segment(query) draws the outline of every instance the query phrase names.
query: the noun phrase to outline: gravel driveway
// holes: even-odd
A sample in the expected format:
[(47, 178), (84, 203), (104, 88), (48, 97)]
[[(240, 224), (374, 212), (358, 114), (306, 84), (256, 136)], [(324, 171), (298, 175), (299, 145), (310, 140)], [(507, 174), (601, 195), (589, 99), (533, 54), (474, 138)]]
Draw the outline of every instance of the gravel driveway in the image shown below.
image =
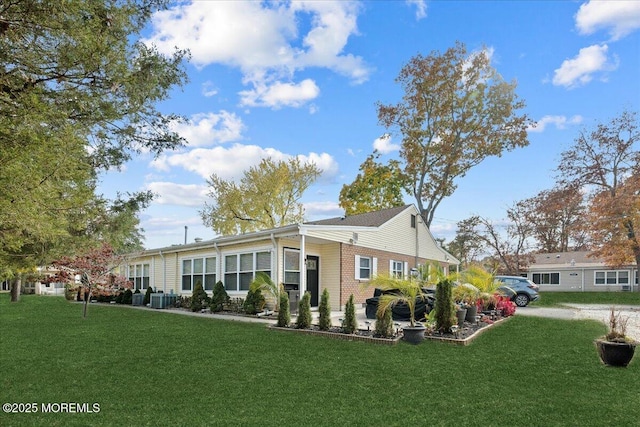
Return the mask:
[[(519, 315), (554, 318), (571, 320), (572, 319), (592, 319), (600, 321), (607, 325), (610, 314), (611, 305), (585, 304), (564, 304), (565, 308), (554, 308), (530, 306), (526, 307), (520, 307), (516, 310), (516, 314)], [(628, 317), (629, 320), (627, 326), (626, 335), (640, 342), (640, 306), (620, 306), (615, 306), (616, 311), (619, 311), (623, 317)]]

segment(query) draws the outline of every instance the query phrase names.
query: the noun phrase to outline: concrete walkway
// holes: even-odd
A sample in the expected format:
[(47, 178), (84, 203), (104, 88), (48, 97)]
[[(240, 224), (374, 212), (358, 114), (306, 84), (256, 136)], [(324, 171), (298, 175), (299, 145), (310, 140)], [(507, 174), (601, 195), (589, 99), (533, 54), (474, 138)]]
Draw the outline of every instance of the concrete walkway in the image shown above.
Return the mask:
[[(589, 304), (564, 304), (565, 308), (555, 308), (531, 306), (525, 307), (519, 307), (516, 311), (516, 315), (543, 317), (563, 319), (569, 320), (576, 319), (591, 319), (600, 321), (607, 326), (610, 314), (611, 305)], [(640, 306), (630, 306), (620, 305), (615, 307), (615, 311), (620, 312), (621, 317), (628, 319), (626, 335), (640, 342)]]

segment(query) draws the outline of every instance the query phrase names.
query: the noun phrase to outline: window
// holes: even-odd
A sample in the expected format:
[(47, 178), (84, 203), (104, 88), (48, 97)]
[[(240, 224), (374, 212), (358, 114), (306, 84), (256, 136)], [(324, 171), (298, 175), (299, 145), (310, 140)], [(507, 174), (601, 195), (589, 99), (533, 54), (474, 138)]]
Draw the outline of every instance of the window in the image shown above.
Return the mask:
[(150, 283), (150, 266), (147, 262), (147, 264), (140, 264), (130, 265), (128, 269), (128, 280), (134, 285), (134, 289), (145, 290), (149, 287)]
[(560, 285), (560, 273), (534, 273), (532, 276), (532, 281), (539, 285)]
[(416, 215), (412, 214), (411, 217), (410, 224), (411, 222), (411, 228), (416, 228)]
[(404, 276), (404, 263), (402, 262), (390, 260), (390, 275), (393, 277), (402, 279)]
[(284, 280), (285, 284), (300, 284), (300, 254), (299, 250), (289, 249), (284, 249)]
[(629, 279), (629, 270), (619, 270), (615, 271), (595, 271), (595, 279), (594, 281), (595, 285), (621, 285), (628, 286), (630, 282)]
[(186, 292), (193, 291), (198, 283), (200, 283), (206, 291), (212, 291), (216, 281), (216, 257), (202, 257), (204, 258), (182, 259), (182, 284), (181, 289)]
[(355, 258), (355, 280), (368, 280), (377, 273), (377, 258), (373, 257), (369, 257), (356, 255)]
[(271, 276), (271, 251), (263, 251), (261, 252), (251, 252), (228, 255), (225, 256), (224, 284), (227, 291), (248, 291), (251, 283), (255, 277), (256, 272), (261, 271)]

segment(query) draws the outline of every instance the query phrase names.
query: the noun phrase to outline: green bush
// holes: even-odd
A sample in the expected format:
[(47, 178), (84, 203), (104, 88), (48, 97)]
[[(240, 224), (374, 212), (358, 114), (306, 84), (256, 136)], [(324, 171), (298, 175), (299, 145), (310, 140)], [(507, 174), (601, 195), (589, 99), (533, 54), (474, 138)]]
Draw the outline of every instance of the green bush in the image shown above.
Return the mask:
[(213, 312), (219, 312), (223, 310), (223, 305), (229, 302), (229, 297), (226, 291), (222, 282), (218, 281), (214, 286), (213, 293), (210, 302), (210, 310)]
[(357, 323), (355, 311), (354, 297), (352, 293), (345, 307), (345, 316), (342, 323), (342, 328), (344, 333), (349, 334), (354, 333), (357, 329)]
[(388, 338), (393, 335), (392, 309), (386, 309), (383, 314), (376, 312), (376, 322), (375, 327), (374, 336), (379, 337)]
[(146, 290), (144, 299), (143, 304), (144, 305), (150, 304), (151, 294), (153, 293), (153, 289), (150, 285)]
[(297, 321), (296, 326), (299, 329), (308, 329), (311, 327), (312, 319), (310, 301), (311, 296), (309, 292), (306, 291), (300, 301), (299, 305)]
[(331, 317), (331, 311), (329, 299), (329, 294), (328, 289), (325, 288), (322, 293), (321, 296), (319, 308), (319, 329), (325, 331), (329, 330), (332, 326)]
[(243, 305), (245, 313), (250, 314), (255, 314), (263, 311), (266, 301), (264, 296), (259, 288), (256, 288), (248, 291), (247, 296), (245, 300)]
[(438, 282), (436, 287), (435, 304), (435, 314), (436, 330), (443, 332), (448, 333), (453, 325), (458, 323), (457, 322), (452, 293), (452, 282), (447, 279)]
[(280, 295), (279, 304), (279, 308), (277, 320), (277, 327), (285, 327), (289, 326), (290, 322), (290, 313), (288, 293), (283, 291)]
[(123, 304), (127, 304), (131, 305), (132, 303), (132, 298), (133, 292), (130, 290), (132, 289), (126, 289), (123, 294), (122, 303)]
[(191, 297), (190, 306), (191, 311), (195, 312), (200, 311), (205, 308), (206, 308), (209, 302), (209, 298), (203, 288), (201, 281), (197, 281), (192, 295)]

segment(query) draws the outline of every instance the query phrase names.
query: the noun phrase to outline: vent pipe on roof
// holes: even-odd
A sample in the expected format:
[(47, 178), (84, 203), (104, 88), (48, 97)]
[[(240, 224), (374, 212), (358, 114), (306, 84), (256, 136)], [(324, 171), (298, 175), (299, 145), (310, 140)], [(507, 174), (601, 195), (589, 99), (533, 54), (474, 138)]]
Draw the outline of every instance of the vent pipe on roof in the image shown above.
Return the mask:
[(184, 243), (186, 246), (187, 242), (187, 234), (188, 226), (185, 225), (184, 239)]

